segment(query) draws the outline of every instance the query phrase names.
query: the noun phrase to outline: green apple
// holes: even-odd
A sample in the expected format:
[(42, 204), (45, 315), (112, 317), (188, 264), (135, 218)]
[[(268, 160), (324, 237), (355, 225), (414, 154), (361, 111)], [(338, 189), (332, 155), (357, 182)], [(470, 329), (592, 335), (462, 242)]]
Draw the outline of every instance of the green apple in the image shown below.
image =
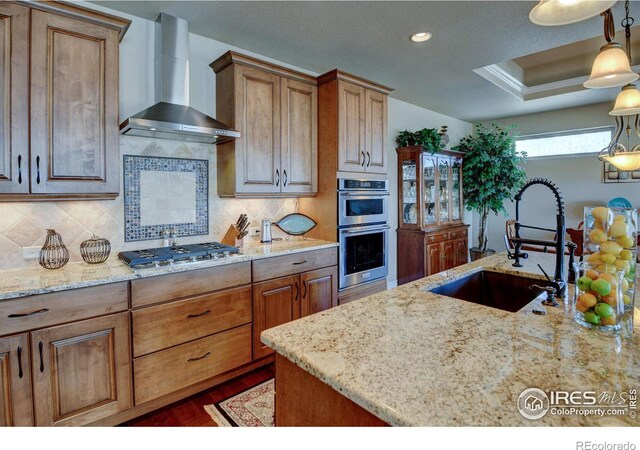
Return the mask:
[(609, 304), (600, 302), (602, 303), (597, 303), (594, 309), (595, 313), (599, 316), (603, 318), (611, 317), (614, 313), (613, 309)]
[(576, 284), (579, 290), (586, 292), (590, 290), (590, 287), (593, 281), (592, 279), (587, 276), (583, 276), (578, 279)]
[(596, 325), (600, 325), (600, 317), (596, 313), (592, 311), (587, 311), (589, 312), (584, 313), (584, 320), (589, 323)]
[(600, 278), (592, 282), (590, 286), (591, 290), (602, 296), (608, 295), (611, 291), (612, 287), (611, 283), (606, 280)]

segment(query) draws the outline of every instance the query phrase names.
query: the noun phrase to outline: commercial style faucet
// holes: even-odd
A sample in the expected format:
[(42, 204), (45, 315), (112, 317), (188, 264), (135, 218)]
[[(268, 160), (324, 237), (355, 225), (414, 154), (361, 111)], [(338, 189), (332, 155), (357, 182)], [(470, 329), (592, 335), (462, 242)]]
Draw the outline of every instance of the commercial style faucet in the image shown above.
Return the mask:
[[(535, 178), (528, 181), (515, 196), (516, 206), (515, 237), (510, 238), (514, 245), (514, 249), (513, 253), (509, 252), (508, 258), (514, 260), (513, 267), (522, 267), (521, 259), (527, 259), (529, 255), (521, 250), (524, 244), (544, 246), (545, 248), (551, 246), (555, 248), (556, 252), (556, 258), (555, 271), (553, 279), (548, 276), (541, 267), (540, 267), (549, 282), (549, 285), (554, 288), (558, 296), (564, 296), (567, 288), (567, 277), (565, 272), (564, 253), (565, 246), (569, 247), (570, 257), (569, 263), (570, 279), (575, 277), (573, 266), (574, 253), (576, 246), (572, 243), (565, 243), (565, 236), (566, 231), (565, 220), (565, 215), (563, 198), (555, 184), (549, 180), (544, 178)], [(533, 185), (542, 185), (547, 187), (553, 192), (557, 204), (556, 229), (538, 227), (522, 224), (520, 221), (520, 205), (524, 192)], [(556, 236), (554, 240), (526, 239), (521, 237), (521, 229), (523, 228), (554, 232), (555, 230)], [(557, 305), (553, 295), (549, 304)]]

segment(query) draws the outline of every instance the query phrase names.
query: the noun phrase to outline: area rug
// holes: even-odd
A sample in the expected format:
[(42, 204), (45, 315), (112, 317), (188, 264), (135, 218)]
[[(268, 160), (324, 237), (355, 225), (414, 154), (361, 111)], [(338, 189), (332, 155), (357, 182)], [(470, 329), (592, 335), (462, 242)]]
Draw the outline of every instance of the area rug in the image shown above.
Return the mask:
[(205, 409), (219, 427), (274, 427), (274, 379), (271, 379), (256, 386), (227, 399), (212, 405), (205, 405)]

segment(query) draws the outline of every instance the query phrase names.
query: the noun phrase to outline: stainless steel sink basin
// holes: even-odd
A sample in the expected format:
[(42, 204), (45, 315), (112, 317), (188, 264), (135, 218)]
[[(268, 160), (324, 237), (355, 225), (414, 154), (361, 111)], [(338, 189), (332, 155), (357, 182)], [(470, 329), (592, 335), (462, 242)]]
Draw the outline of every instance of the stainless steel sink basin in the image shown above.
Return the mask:
[(487, 271), (480, 271), (430, 290), (430, 292), (511, 312), (517, 312), (540, 295), (543, 291), (537, 288), (530, 289), (531, 285), (544, 283), (530, 278)]

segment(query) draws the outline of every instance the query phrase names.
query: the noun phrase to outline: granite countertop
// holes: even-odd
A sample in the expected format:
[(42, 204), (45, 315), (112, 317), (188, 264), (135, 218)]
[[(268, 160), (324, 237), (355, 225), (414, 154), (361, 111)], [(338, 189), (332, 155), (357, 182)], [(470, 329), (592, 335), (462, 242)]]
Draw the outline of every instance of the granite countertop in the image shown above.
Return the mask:
[[(559, 416), (548, 413), (542, 419), (531, 421), (521, 416), (517, 409), (517, 398), (524, 389), (535, 387), (545, 390), (568, 390), (621, 391), (640, 387), (640, 312), (638, 308), (626, 318), (624, 337), (608, 335), (581, 327), (574, 322), (570, 307), (543, 307), (537, 299), (516, 313), (508, 312), (427, 292), (432, 288), (482, 269), (542, 279), (536, 263), (541, 263), (548, 273), (553, 273), (555, 256), (530, 252), (523, 268), (515, 269), (502, 253), (265, 331), (261, 334), (263, 342), (283, 356), (389, 424), (399, 426), (508, 426), (557, 425), (570, 426), (593, 425), (640, 425), (640, 419), (631, 419), (629, 415), (612, 417)], [(545, 309), (547, 314), (542, 316), (532, 313), (532, 309)]]
[(8, 270), (0, 271), (0, 301), (15, 298), (111, 283), (200, 269), (254, 260), (276, 256), (339, 246), (334, 242), (292, 237), (286, 240), (274, 241), (269, 244), (261, 244), (258, 239), (245, 239), (245, 243), (240, 249), (240, 254), (229, 257), (186, 264), (165, 266), (158, 268), (153, 268), (133, 270), (117, 258), (117, 254), (112, 254), (108, 260), (101, 264), (92, 265), (82, 262), (70, 263), (58, 270), (49, 270), (42, 268)]

